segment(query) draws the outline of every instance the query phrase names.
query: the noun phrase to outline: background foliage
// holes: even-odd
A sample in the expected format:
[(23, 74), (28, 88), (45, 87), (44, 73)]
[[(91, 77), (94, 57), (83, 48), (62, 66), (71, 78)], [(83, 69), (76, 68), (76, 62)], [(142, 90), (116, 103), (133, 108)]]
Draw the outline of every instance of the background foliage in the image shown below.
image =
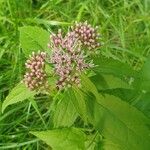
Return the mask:
[[(27, 149), (31, 150), (36, 149), (47, 149), (45, 142), (50, 145), (55, 149), (63, 149), (63, 146), (72, 149), (80, 149), (97, 150), (101, 149), (112, 150), (122, 149), (129, 150), (147, 150), (150, 146), (150, 139), (149, 135), (150, 121), (150, 59), (149, 55), (150, 47), (150, 1), (146, 0), (110, 0), (106, 1), (94, 0), (74, 0), (70, 1), (60, 0), (0, 0), (0, 101), (0, 149)], [(57, 31), (60, 27), (67, 31), (67, 27), (75, 20), (82, 21), (86, 20), (93, 25), (99, 25), (103, 43), (100, 56), (93, 56), (94, 62), (98, 67), (94, 68), (95, 76), (88, 78), (82, 75), (82, 81), (84, 86), (84, 90), (80, 90), (75, 87), (71, 90), (67, 91), (63, 94), (59, 94), (54, 97), (54, 102), (50, 96), (44, 95), (40, 95), (33, 97), (34, 93), (30, 93), (22, 92), (26, 88), (22, 85), (19, 85), (20, 88), (13, 89), (20, 81), (24, 72), (24, 64), (26, 57), (32, 49), (37, 50), (40, 48), (45, 49), (47, 44), (48, 37), (51, 31)], [(24, 102), (13, 105), (9, 105), (18, 101)], [(61, 142), (65, 140), (68, 136), (68, 142)], [(59, 143), (63, 143), (60, 147), (56, 147)], [(41, 138), (43, 142), (34, 136)], [(26, 97), (29, 100), (23, 101)], [(45, 133), (44, 130), (50, 130)], [(31, 94), (30, 98), (27, 97)], [(11, 94), (7, 97), (10, 92)]]

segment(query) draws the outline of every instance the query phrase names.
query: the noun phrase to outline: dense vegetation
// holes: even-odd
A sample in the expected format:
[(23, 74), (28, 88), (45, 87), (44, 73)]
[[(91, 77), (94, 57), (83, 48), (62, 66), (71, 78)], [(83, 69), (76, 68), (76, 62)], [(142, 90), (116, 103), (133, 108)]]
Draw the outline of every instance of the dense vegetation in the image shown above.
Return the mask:
[[(123, 150), (149, 150), (150, 146), (150, 58), (149, 54), (150, 50), (150, 2), (147, 0), (110, 0), (106, 1), (94, 0), (20, 0), (0, 0), (0, 149), (13, 149), (42, 150), (46, 149), (63, 150)], [(101, 45), (98, 49), (98, 54), (94, 53), (90, 57), (95, 65), (95, 67), (89, 69), (87, 73), (80, 76), (81, 80), (81, 87), (73, 86), (60, 91), (55, 89), (51, 92), (38, 93), (27, 88), (21, 81), (26, 70), (25, 63), (29, 56), (33, 51), (37, 51), (41, 48), (50, 55), (51, 48), (46, 47), (50, 40), (49, 36), (61, 29), (67, 34), (69, 28), (75, 21), (82, 22), (86, 21), (93, 26), (99, 26), (98, 31), (101, 36), (100, 41)], [(46, 69), (51, 72), (51, 65)], [(52, 77), (49, 83), (53, 83)]]

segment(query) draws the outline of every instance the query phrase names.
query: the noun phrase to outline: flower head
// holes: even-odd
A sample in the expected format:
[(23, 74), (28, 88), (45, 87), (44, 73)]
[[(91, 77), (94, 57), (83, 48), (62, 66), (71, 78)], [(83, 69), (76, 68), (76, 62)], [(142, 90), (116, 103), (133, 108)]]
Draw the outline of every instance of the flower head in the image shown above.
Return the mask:
[(87, 24), (87, 22), (81, 23), (83, 22), (78, 23), (76, 22), (74, 26), (71, 27), (72, 31), (73, 32), (75, 33), (75, 37), (81, 42), (83, 46), (87, 47), (89, 49), (94, 49), (100, 46), (99, 40), (99, 36), (98, 31), (97, 32), (98, 27), (93, 28), (90, 24)]
[(47, 76), (44, 70), (45, 66), (45, 62), (46, 54), (45, 52), (38, 52), (36, 55), (33, 51), (32, 55), (28, 56), (31, 57), (26, 61), (25, 65), (27, 70), (24, 76), (24, 77), (23, 81), (30, 90), (38, 90), (42, 87), (47, 87), (47, 82), (46, 78)]
[(60, 38), (61, 36), (61, 41), (60, 39), (59, 44), (56, 44), (55, 40), (59, 38), (55, 34), (55, 39), (52, 35), (51, 43), (52, 41), (50, 48), (51, 46), (52, 52), (51, 63), (55, 64), (54, 65), (54, 71), (55, 73), (58, 77), (57, 83), (56, 84), (58, 89), (62, 89), (65, 87), (75, 84), (79, 86), (80, 84), (80, 77), (79, 77), (81, 73), (82, 72), (91, 67), (92, 67), (92, 63), (90, 62), (89, 64), (86, 60), (86, 56), (87, 57), (84, 52), (84, 51), (81, 50), (81, 46), (77, 39), (76, 40), (75, 33), (73, 32), (69, 32), (63, 39), (61, 34)]

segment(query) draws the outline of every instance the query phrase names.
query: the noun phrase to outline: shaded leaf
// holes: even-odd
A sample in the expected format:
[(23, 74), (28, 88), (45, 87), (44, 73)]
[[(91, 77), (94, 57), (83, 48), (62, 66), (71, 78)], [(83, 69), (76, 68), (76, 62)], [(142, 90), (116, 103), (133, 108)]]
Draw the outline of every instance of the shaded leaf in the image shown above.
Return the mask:
[(91, 79), (93, 83), (94, 83), (98, 90), (114, 89), (118, 88), (131, 89), (132, 87), (124, 81), (119, 78), (112, 75), (107, 75), (103, 74), (103, 75), (98, 74), (94, 76), (91, 78)]
[(149, 117), (150, 119), (150, 92), (146, 93), (143, 93), (140, 97), (136, 98), (133, 104), (135, 107), (136, 107), (145, 114), (145, 116)]
[(150, 58), (149, 56), (146, 62), (141, 70), (141, 71), (138, 72), (136, 79), (134, 83), (134, 87), (138, 90), (150, 91)]
[(123, 100), (132, 105), (132, 104), (135, 100), (138, 96), (139, 98), (140, 93), (138, 91), (129, 89), (118, 88), (116, 89), (111, 89), (101, 90), (100, 93), (109, 94), (109, 95), (113, 95), (120, 98), (122, 100)]
[(100, 93), (104, 93), (106, 94), (113, 95), (120, 98), (122, 100), (126, 102), (140, 110), (143, 114), (149, 118), (150, 118), (150, 92), (144, 93), (143, 93), (139, 91), (128, 89), (123, 89), (117, 88), (119, 89), (111, 89), (101, 90)]
[(118, 61), (110, 58), (105, 58), (101, 56), (97, 56), (92, 58), (94, 62), (95, 65), (97, 65), (97, 67), (93, 68), (94, 71), (100, 73), (109, 74), (122, 78), (120, 79), (125, 79), (125, 77), (133, 77), (137, 74), (135, 72), (129, 65)]

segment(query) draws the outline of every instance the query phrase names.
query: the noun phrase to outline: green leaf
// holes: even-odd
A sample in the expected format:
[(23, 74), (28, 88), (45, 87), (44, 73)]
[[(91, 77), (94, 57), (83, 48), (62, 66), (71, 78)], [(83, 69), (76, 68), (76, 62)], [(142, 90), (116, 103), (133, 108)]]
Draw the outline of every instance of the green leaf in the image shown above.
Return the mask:
[(99, 94), (97, 88), (96, 87), (86, 75), (82, 74), (81, 76), (82, 82), (82, 86), (83, 86), (82, 90), (86, 91), (91, 92), (93, 93), (95, 97), (99, 98)]
[(114, 144), (113, 142), (109, 141), (106, 139), (102, 141), (102, 144), (101, 149), (98, 150), (122, 150), (122, 148), (120, 148), (118, 144)]
[(47, 45), (49, 41), (49, 33), (41, 28), (40, 28), (36, 26), (25, 26), (20, 28), (20, 43), (24, 53), (25, 53), (26, 57), (27, 56), (32, 53), (31, 52), (35, 51), (36, 52), (40, 50), (40, 51), (43, 50), (47, 50)]
[(104, 78), (108, 85), (108, 88), (111, 89), (120, 88), (131, 89), (131, 86), (119, 78), (112, 75), (103, 75)]
[(135, 88), (139, 90), (150, 91), (150, 57), (148, 57), (146, 62), (141, 70), (142, 71), (139, 71), (136, 79), (134, 83)]
[(92, 134), (87, 135), (86, 138), (87, 139), (85, 143), (86, 147), (86, 150), (101, 150), (102, 146), (101, 139), (102, 141), (101, 137), (97, 131), (96, 133), (91, 135)]
[(105, 58), (101, 56), (97, 56), (92, 58), (95, 65), (96, 65), (98, 66), (93, 69), (96, 72), (107, 74), (109, 74), (113, 75), (117, 77), (120, 77), (121, 79), (125, 79), (125, 77), (133, 77), (135, 76), (135, 72), (133, 70), (129, 65), (118, 61), (110, 58)]
[(85, 121), (86, 124), (87, 122), (87, 110), (84, 96), (82, 92), (78, 89), (79, 88), (74, 86), (72, 92), (70, 92), (70, 96), (72, 97), (71, 100), (74, 105), (74, 106), (76, 109), (76, 110), (84, 121)]
[(2, 111), (3, 113), (7, 106), (8, 106), (15, 103), (20, 102), (34, 96), (36, 93), (32, 91), (31, 91), (27, 88), (26, 87), (23, 83), (20, 83), (13, 89), (12, 90), (9, 94), (4, 101), (2, 105)]
[(73, 98), (70, 95), (70, 90), (69, 90), (65, 91), (65, 92), (62, 99), (59, 101), (55, 109), (54, 114), (53, 120), (54, 126), (55, 128), (62, 127), (71, 127), (69, 126), (73, 125), (74, 122), (78, 116), (78, 114), (71, 100)]
[(57, 129), (44, 131), (36, 132), (31, 132), (32, 134), (36, 136), (40, 139), (42, 140), (47, 144), (52, 147), (53, 150), (85, 150), (85, 146), (84, 144), (85, 140), (85, 136), (83, 132), (79, 129), (75, 128), (64, 128), (60, 129)]
[(87, 99), (88, 110), (90, 119), (93, 123), (95, 127), (106, 139), (110, 141), (114, 144), (117, 145), (118, 148), (122, 150), (122, 149), (126, 150), (133, 149), (139, 150), (143, 149), (145, 150), (149, 150), (150, 144), (150, 130), (148, 126), (150, 125), (150, 120), (143, 115), (143, 113), (142, 113), (135, 108), (131, 106), (127, 103), (114, 96), (106, 95), (103, 98), (100, 94), (99, 99), (96, 100), (93, 96), (89, 96), (91, 97)]
[(107, 139), (111, 141), (115, 144), (119, 145), (121, 149), (125, 149), (126, 150), (131, 149), (142, 150), (140, 149), (148, 150), (150, 146), (150, 121), (147, 117), (143, 116), (145, 115), (139, 111), (134, 107), (123, 101), (115, 96), (105, 95), (105, 97), (99, 94), (95, 86), (86, 76), (82, 76), (82, 79), (84, 87), (83, 89), (85, 90), (87, 94), (92, 93), (93, 96), (91, 96), (86, 100), (87, 104), (87, 108), (89, 113), (90, 119), (93, 123), (96, 129)]
[(104, 90), (100, 92), (111, 95), (113, 95), (120, 98), (122, 100), (137, 108), (139, 110), (147, 117), (150, 118), (150, 92), (144, 93), (134, 90), (124, 89), (113, 89), (109, 90)]
[(149, 117), (150, 119), (150, 92), (146, 93), (143, 93), (140, 97), (136, 98), (134, 102), (132, 104), (142, 112), (146, 115), (145, 116)]
[(112, 75), (106, 75), (108, 74), (104, 75), (106, 74), (100, 75), (102, 74), (98, 74), (94, 76), (93, 75), (91, 79), (93, 83), (94, 83), (98, 90), (114, 89), (118, 88), (131, 89), (132, 87), (124, 81), (119, 78)]
[(113, 95), (120, 98), (122, 100), (123, 100), (132, 105), (136, 99), (137, 98), (139, 97), (140, 93), (138, 91), (129, 89), (118, 88), (116, 89), (110, 89), (102, 90), (99, 92), (106, 94)]

